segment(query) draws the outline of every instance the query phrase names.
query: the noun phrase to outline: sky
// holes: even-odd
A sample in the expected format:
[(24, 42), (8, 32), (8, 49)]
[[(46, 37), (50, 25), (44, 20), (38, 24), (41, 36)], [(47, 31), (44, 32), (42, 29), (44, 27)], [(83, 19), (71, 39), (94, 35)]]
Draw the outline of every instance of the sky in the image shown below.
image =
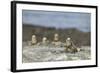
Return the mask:
[(23, 10), (22, 13), (22, 20), (23, 24), (28, 24), (41, 26), (50, 27), (55, 27), (56, 29), (61, 28), (59, 29), (72, 28), (77, 28), (77, 29), (85, 32), (89, 32), (91, 28), (90, 29), (91, 23), (91, 14), (89, 13), (84, 13), (80, 12), (82, 13), (76, 12), (62, 12), (56, 11), (58, 12), (54, 11), (46, 11), (32, 10)]

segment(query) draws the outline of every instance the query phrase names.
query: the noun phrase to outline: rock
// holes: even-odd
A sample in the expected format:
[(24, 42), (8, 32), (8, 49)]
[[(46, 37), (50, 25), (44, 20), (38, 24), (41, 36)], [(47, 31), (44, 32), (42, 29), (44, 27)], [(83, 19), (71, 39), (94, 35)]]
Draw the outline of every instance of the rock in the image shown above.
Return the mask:
[(36, 35), (32, 35), (32, 45), (35, 45), (37, 42)]
[(90, 47), (84, 47), (83, 47), (79, 49), (84, 49), (85, 48), (85, 50), (79, 50), (81, 51), (74, 53), (72, 53), (68, 52), (70, 53), (65, 52), (65, 47), (61, 47), (49, 46), (42, 46), (44, 45), (40, 46), (41, 45), (35, 46), (36, 45), (32, 46), (28, 46), (24, 44), (26, 43), (24, 43), (22, 56), (23, 63), (39, 62), (44, 62), (59, 61), (67, 61), (82, 60), (87, 60), (91, 59), (91, 53), (90, 49), (91, 51)]
[(79, 60), (79, 57), (71, 57), (72, 60)]
[(54, 59), (57, 61), (64, 61), (68, 59), (67, 55), (66, 54), (62, 54), (58, 56), (56, 56), (58, 57)]

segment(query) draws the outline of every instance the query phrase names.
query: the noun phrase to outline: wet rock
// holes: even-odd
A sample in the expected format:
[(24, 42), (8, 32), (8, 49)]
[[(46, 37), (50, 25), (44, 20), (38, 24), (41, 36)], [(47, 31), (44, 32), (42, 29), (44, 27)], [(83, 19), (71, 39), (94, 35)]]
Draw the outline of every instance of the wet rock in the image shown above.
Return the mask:
[(73, 61), (74, 60), (80, 60), (79, 57), (71, 57)]
[(37, 46), (33, 45), (35, 46), (30, 46), (24, 45), (23, 48), (22, 55), (23, 63), (39, 62), (44, 62), (59, 61), (67, 61), (82, 60), (87, 60), (91, 59), (91, 54), (90, 47), (83, 47), (79, 48), (81, 49), (79, 52), (75, 53), (67, 53), (65, 52), (65, 48), (64, 47), (60, 47), (50, 46), (51, 45), (47, 46), (43, 46), (42, 44), (42, 46), (38, 45), (40, 46), (36, 45)]

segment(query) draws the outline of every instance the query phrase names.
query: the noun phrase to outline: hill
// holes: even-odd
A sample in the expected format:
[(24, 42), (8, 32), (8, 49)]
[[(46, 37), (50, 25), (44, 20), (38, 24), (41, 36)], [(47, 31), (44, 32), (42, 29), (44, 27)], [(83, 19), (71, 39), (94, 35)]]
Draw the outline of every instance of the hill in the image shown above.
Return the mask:
[(46, 27), (34, 25), (35, 26), (27, 24), (23, 24), (23, 41), (30, 41), (31, 39), (31, 37), (34, 33), (37, 37), (39, 42), (40, 40), (41, 42), (41, 40), (43, 36), (47, 37), (51, 42), (53, 39), (54, 34), (57, 33), (60, 35), (60, 39), (62, 42), (66, 42), (65, 41), (67, 37), (71, 37), (73, 41), (75, 44), (75, 45), (80, 46), (90, 46), (91, 44), (90, 45), (91, 41), (90, 38), (91, 40), (90, 36), (91, 38), (91, 32), (84, 32), (79, 30), (75, 28), (70, 28), (62, 29), (58, 29), (51, 27)]

